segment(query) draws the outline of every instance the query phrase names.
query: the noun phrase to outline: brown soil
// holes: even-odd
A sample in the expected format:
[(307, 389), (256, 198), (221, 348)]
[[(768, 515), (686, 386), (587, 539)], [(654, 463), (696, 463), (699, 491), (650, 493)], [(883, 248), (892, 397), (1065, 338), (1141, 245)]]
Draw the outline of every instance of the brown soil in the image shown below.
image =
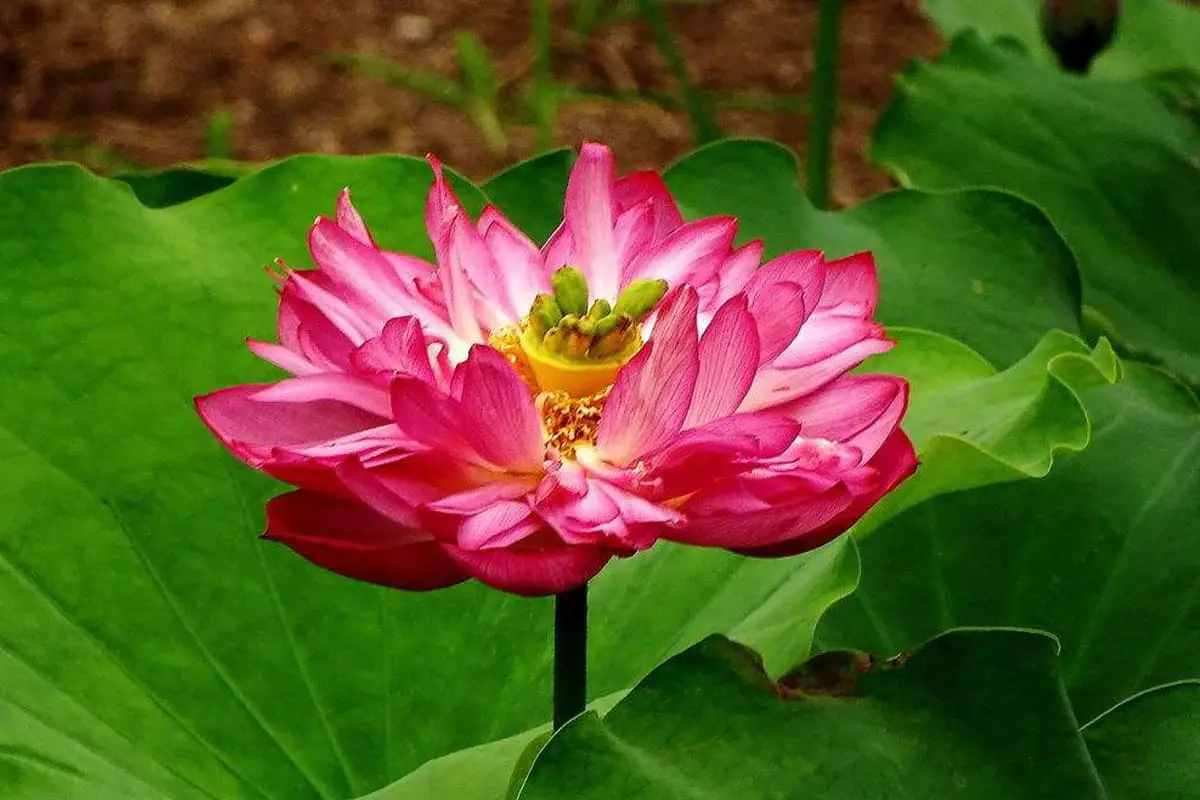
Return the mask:
[[(3, 0), (0, 4), (0, 167), (53, 158), (82, 158), (99, 166), (126, 161), (148, 167), (201, 158), (208, 118), (222, 107), (234, 115), (233, 154), (255, 162), (304, 151), (438, 153), (447, 163), (479, 179), (533, 151), (535, 133), (529, 124), (510, 123), (508, 151), (491, 153), (468, 115), (410, 90), (332, 64), (322, 55), (334, 51), (363, 51), (456, 78), (455, 32), (466, 27), (482, 38), (508, 86), (521, 86), (529, 74), (527, 0), (343, 0), (311, 3), (259, 0)], [(673, 3), (668, 9), (679, 44), (700, 87), (717, 92), (750, 92), (794, 99), (808, 90), (812, 75), (817, 0), (709, 0), (696, 4)], [(850, 204), (887, 187), (887, 179), (860, 155), (872, 123), (890, 95), (893, 73), (913, 57), (929, 57), (941, 47), (939, 37), (917, 11), (917, 0), (847, 0), (844, 9), (840, 114), (836, 155), (835, 198)], [(615, 23), (580, 45), (571, 40), (569, 3), (555, 2), (555, 74), (592, 92), (673, 91), (673, 84), (646, 28), (634, 22)], [(662, 167), (693, 146), (686, 115), (649, 103), (588, 98), (562, 107), (555, 131), (560, 145), (591, 138), (612, 144), (625, 168)], [(718, 117), (728, 134), (771, 137), (802, 151), (806, 120), (794, 113), (724, 109)]]

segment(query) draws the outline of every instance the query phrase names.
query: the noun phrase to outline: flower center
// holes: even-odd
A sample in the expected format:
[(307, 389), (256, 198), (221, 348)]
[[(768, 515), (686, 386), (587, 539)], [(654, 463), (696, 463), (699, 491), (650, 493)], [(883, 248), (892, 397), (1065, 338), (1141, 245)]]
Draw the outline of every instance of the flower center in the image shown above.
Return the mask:
[(642, 345), (640, 324), (662, 298), (667, 289), (666, 281), (640, 279), (632, 282), (622, 291), (614, 304), (600, 297), (589, 304), (589, 292), (585, 277), (574, 267), (562, 267), (551, 278), (552, 293), (537, 296), (523, 325), (519, 343), (538, 389), (545, 392), (562, 391), (574, 398), (585, 398), (611, 387), (619, 369), (635, 355)]
[(537, 295), (526, 319), (514, 326), (492, 332), (488, 344), (504, 354), (538, 397), (537, 401), (547, 442), (565, 458), (573, 458), (577, 447), (593, 444), (602, 409), (620, 368), (642, 348), (640, 324), (666, 294), (668, 284), (662, 280), (637, 279), (626, 286), (613, 304), (602, 298), (589, 303), (589, 292), (585, 276), (574, 267), (562, 267), (551, 278), (552, 293)]

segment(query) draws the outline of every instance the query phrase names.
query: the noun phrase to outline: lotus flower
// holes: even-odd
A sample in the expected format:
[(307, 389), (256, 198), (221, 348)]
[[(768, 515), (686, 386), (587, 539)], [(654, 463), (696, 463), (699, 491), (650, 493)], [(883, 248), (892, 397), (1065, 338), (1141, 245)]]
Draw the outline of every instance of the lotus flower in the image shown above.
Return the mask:
[(761, 264), (762, 242), (735, 247), (736, 220), (714, 216), (685, 222), (661, 178), (647, 171), (616, 179), (609, 149), (587, 143), (570, 175), (562, 225), (540, 249), (492, 206), (473, 221), (456, 198), (435, 158), (425, 218), (438, 263), (380, 249), (344, 191), (333, 219), (317, 218), (308, 243), (317, 270), (281, 272), (277, 343), (249, 341), (251, 351), (292, 375), (273, 383), (234, 386), (196, 399), (201, 418), (236, 458), (297, 488), (268, 502), (266, 535), (322, 567), (361, 580), (408, 590), (431, 590), (471, 578), (522, 596), (558, 593), (587, 582), (615, 556), (628, 556), (666, 540), (760, 556), (783, 556), (816, 548), (842, 533), (916, 468), (913, 446), (898, 426), (909, 398), (906, 381), (887, 375), (845, 374), (867, 357), (893, 346), (873, 317), (878, 291), (874, 261), (865, 254), (827, 263), (818, 251), (790, 252)]

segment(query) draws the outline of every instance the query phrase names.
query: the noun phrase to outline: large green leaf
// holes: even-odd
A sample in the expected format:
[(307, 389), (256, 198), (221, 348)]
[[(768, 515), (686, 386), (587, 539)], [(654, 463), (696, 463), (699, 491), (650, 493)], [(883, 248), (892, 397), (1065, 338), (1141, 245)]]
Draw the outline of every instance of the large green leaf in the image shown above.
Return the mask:
[(1124, 381), (1114, 386), (1092, 388), (1084, 397), (1094, 425), (1089, 449), (1068, 459), (1044, 479), (938, 497), (891, 520), (861, 542), (862, 578), (858, 590), (822, 619), (817, 636), (824, 647), (853, 646), (894, 653), (945, 629), (965, 625), (1022, 625), (1048, 630), (1062, 639), (1067, 683), (1083, 719), (1094, 716), (1123, 698), (1150, 686), (1200, 675), (1194, 656), (1200, 649), (1200, 483), (1200, 407), (1186, 389), (1159, 371), (1129, 363)]
[(1200, 749), (1200, 681), (1187, 681), (1164, 686), (1141, 693), (1118, 705), (1084, 727), (1083, 734), (1094, 762), (1103, 777), (1109, 800), (1172, 800), (1195, 796), (1200, 788), (1200, 759), (1195, 758)]
[[(1200, 69), (1200, 10), (1177, 0), (1134, 0), (1122, 3), (1119, 24), (1112, 44), (1097, 58), (1092, 67), (1092, 74), (1109, 77), (1141, 77), (1153, 73), (1182, 68)], [(1039, 23), (1039, 13), (1044, 0), (989, 0), (985, 3), (974, 0), (922, 0), (925, 10), (949, 40), (969, 29), (974, 29), (988, 39), (1003, 37), (1015, 38), (1039, 60), (1047, 64), (1055, 64), (1053, 55), (1042, 39)]]
[[(125, 186), (69, 167), (24, 168), (0, 175), (0, 306), (5, 314), (0, 346), (0, 608), (0, 794), (11, 800), (74, 798), (344, 798), (368, 793), (441, 756), (536, 729), (547, 719), (550, 603), (509, 597), (471, 585), (422, 596), (382, 591), (319, 571), (282, 549), (259, 543), (263, 501), (279, 487), (231, 460), (197, 422), (190, 397), (215, 387), (272, 375), (241, 348), (244, 336), (270, 337), (274, 310), (271, 285), (258, 268), (276, 256), (304, 266), (304, 231), (316, 213), (328, 213), (338, 190), (347, 184), (385, 246), (429, 254), (421, 222), (428, 167), (413, 158), (291, 159), (186, 204), (149, 210)], [(854, 587), (858, 561), (845, 541), (794, 560), (750, 561), (717, 551), (664, 546), (614, 565), (593, 583), (592, 697), (604, 697), (628, 688), (662, 659), (717, 631), (760, 648), (774, 671), (805, 657), (819, 615)], [(995, 423), (1019, 434), (1020, 442), (972, 428), (939, 428), (931, 411), (914, 412), (913, 425), (930, 443), (945, 437), (998, 466), (996, 477), (974, 475), (973, 482), (1010, 478), (1086, 438), (1077, 404), (1045, 400), (1060, 382), (1049, 365), (1059, 357), (1101, 377), (1110, 366), (1103, 351), (1090, 354), (1068, 336), (1050, 345), (1040, 371), (1019, 365), (995, 378), (979, 357), (940, 337), (900, 332), (916, 399), (977, 379), (1010, 386), (968, 394), (961, 403), (994, 403), (998, 395), (1021, 413)], [(504, 777), (491, 748), (492, 769), (467, 756), (454, 762), (460, 775), (478, 767), (481, 782)], [(464, 203), (478, 209), (484, 198), (460, 181)], [(942, 458), (929, 445), (926, 472)], [(480, 798), (504, 792), (489, 784)]]
[(966, 630), (945, 634), (894, 663), (852, 653), (824, 654), (778, 685), (768, 679), (752, 653), (724, 639), (712, 638), (658, 668), (604, 718), (586, 714), (557, 733), (540, 753), (519, 797), (523, 800), (580, 800), (643, 797), (670, 800), (767, 799), (802, 797), (882, 799), (972, 797), (980, 800), (1041, 797), (1106, 798), (1079, 732), (1059, 675), (1055, 639), (1032, 631)]
[(885, 194), (845, 212), (823, 212), (810, 206), (799, 184), (794, 156), (778, 145), (755, 141), (730, 141), (703, 148), (674, 165), (667, 173), (668, 182), (688, 215), (731, 214), (738, 217), (743, 238), (763, 238), (769, 254), (800, 248), (824, 249), (831, 258), (870, 249), (878, 260), (881, 291), (878, 317), (884, 324), (909, 326), (942, 332), (967, 344), (994, 363), (1005, 367), (1026, 354), (1049, 329), (1078, 331), (1079, 281), (1073, 257), (1042, 212), (1013, 196), (989, 191), (942, 193), (901, 191)]
[(971, 34), (959, 38), (936, 65), (914, 65), (901, 79), (897, 95), (877, 128), (872, 154), (909, 184), (936, 189), (991, 185), (1017, 192), (1045, 209), (1078, 257), (1084, 280), (1084, 302), (1095, 308), (1122, 343), (1168, 363), (1194, 381), (1200, 379), (1200, 320), (1193, 311), (1200, 303), (1200, 248), (1195, 237), (1180, 234), (1200, 226), (1200, 137), (1187, 122), (1171, 113), (1151, 90), (1135, 85), (1074, 77), (1045, 68), (1008, 49), (989, 47)]

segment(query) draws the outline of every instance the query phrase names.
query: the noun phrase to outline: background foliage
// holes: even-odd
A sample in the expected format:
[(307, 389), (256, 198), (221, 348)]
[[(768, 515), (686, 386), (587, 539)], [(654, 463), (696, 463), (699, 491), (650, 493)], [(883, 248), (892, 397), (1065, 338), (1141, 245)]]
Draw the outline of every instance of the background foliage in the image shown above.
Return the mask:
[[(906, 71), (871, 149), (908, 187), (836, 213), (809, 205), (788, 151), (765, 141), (722, 141), (672, 165), (666, 178), (688, 216), (730, 212), (773, 253), (799, 247), (876, 252), (884, 292), (879, 314), (901, 345), (865, 366), (907, 375), (914, 387), (906, 428), (921, 449), (922, 471), (843, 539), (803, 557), (767, 562), (667, 545), (613, 565), (594, 582), (591, 666), (594, 710), (547, 739), (550, 605), (467, 586), (422, 596), (385, 592), (315, 570), (283, 549), (258, 542), (263, 502), (279, 487), (233, 463), (196, 421), (190, 398), (213, 387), (272, 375), (240, 346), (245, 336), (270, 337), (274, 303), (260, 266), (277, 257), (304, 265), (303, 231), (346, 184), (386, 247), (429, 255), (421, 214), (429, 176), (424, 162), (402, 157), (296, 157), (257, 171), (184, 169), (110, 180), (67, 166), (31, 166), (0, 174), (0, 364), (0, 783), (5, 798), (114, 800), (571, 797), (762, 798), (819, 793), (867, 797), (1187, 797), (1200, 781), (1192, 754), (1200, 743), (1200, 514), (1200, 406), (1189, 383), (1200, 381), (1200, 275), (1190, 233), (1200, 222), (1200, 136), (1151, 73), (1195, 67), (1185, 43), (1196, 13), (1160, 0), (1143, 4), (1088, 78), (1059, 74), (1031, 37), (1028, 1), (967, 16), (967, 4), (928, 1), (929, 12), (950, 32), (971, 25), (938, 62)], [(560, 150), (514, 167), (478, 187), (459, 179), (459, 193), (473, 209), (490, 200), (541, 239), (555, 226), (571, 155)], [(988, 38), (1016, 34), (1030, 52)]]

